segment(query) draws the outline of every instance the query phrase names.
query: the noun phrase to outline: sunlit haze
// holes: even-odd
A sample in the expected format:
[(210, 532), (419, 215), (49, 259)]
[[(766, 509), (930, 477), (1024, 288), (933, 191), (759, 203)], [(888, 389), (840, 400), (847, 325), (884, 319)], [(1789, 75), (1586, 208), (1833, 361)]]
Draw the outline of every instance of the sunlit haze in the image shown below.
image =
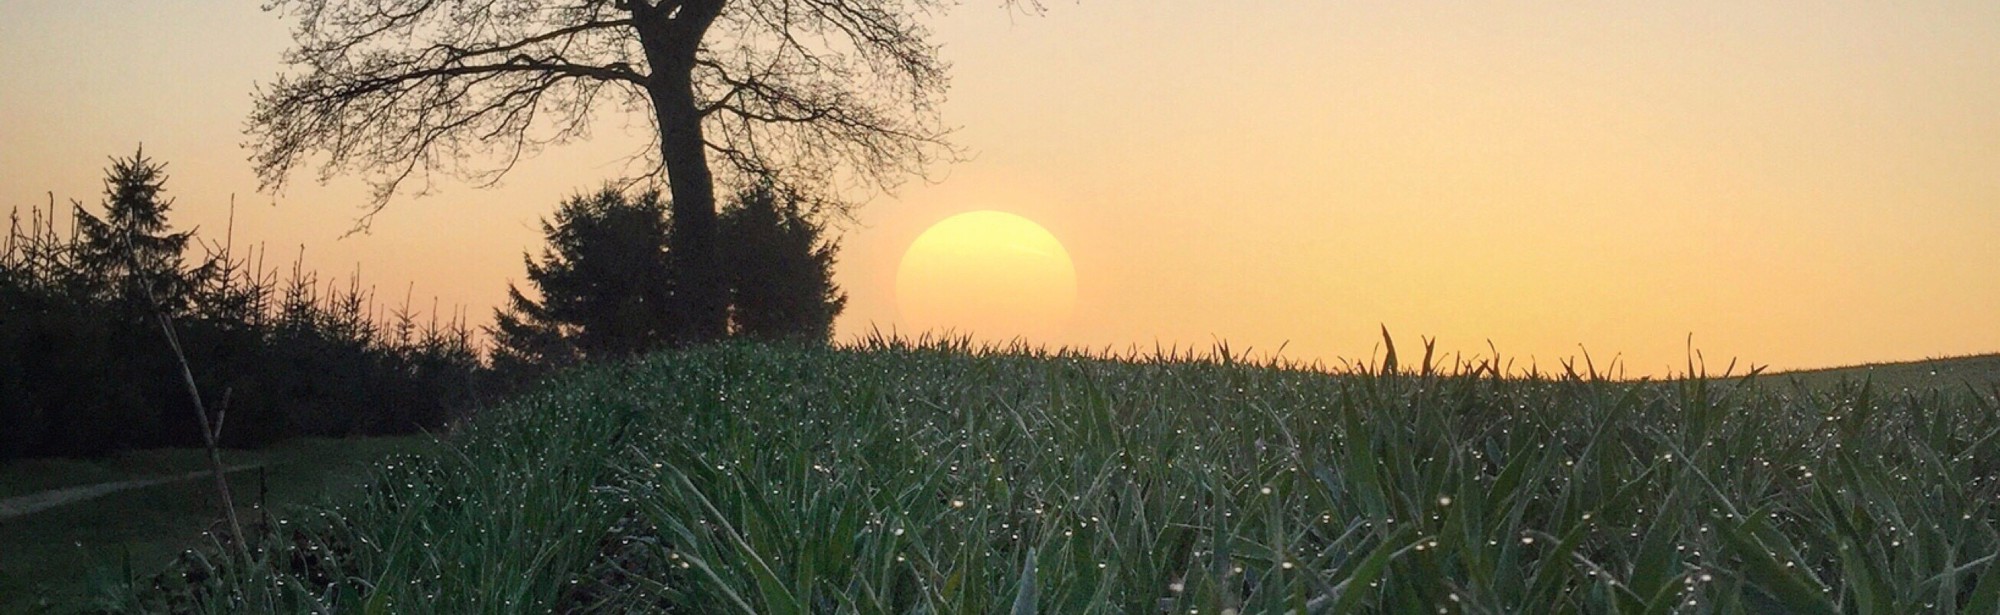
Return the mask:
[[(923, 231), (966, 211), (1004, 212), (1041, 226), (1073, 261), (1074, 301), (1065, 325), (1035, 333), (1043, 342), (1115, 349), (1215, 344), (1309, 360), (1367, 359), (1379, 343), (1380, 324), (1402, 337), (1435, 336), (1443, 352), (1502, 353), (1546, 366), (1586, 350), (1600, 363), (1620, 355), (1633, 375), (1663, 373), (1684, 364), (1689, 335), (1712, 365), (1731, 357), (1784, 369), (1998, 351), (2000, 347), (2000, 34), (2000, 2), (1648, 3), (1242, 2), (1081, 0), (1029, 17), (974, 1), (933, 22), (954, 80), (944, 115), (969, 158), (865, 203), (844, 226), (836, 281), (851, 295), (836, 337), (915, 327), (898, 304), (898, 269)], [(435, 195), (392, 201), (367, 233), (344, 237), (368, 200), (359, 178), (299, 175), (282, 195), (258, 193), (242, 131), (255, 85), (275, 77), (291, 24), (249, 2), (0, 2), (0, 206), (27, 208), (78, 199), (95, 208), (109, 157), (145, 153), (168, 164), (175, 225), (220, 242), (234, 195), (236, 243), (267, 245), (271, 268), (298, 255), (325, 277), (359, 273), (383, 303), (458, 306), (484, 324), (541, 240), (538, 222), (565, 197), (624, 173), (627, 156), (648, 145), (646, 117), (603, 115), (587, 142), (540, 152), (491, 189), (436, 177)], [(998, 326), (1005, 317), (971, 314), (956, 329)]]

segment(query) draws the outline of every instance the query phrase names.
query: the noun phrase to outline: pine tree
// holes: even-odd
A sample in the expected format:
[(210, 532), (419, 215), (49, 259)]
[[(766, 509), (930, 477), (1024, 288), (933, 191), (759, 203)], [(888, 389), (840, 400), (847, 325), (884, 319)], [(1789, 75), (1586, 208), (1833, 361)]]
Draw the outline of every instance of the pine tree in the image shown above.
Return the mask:
[(823, 226), (812, 221), (799, 194), (777, 190), (763, 182), (739, 193), (732, 204), (722, 212), (720, 222), (731, 303), (731, 327), (735, 336), (763, 340), (800, 340), (824, 342), (831, 337), (833, 320), (844, 307), (846, 296), (830, 278), (838, 249), (837, 242), (822, 240)]
[(495, 363), (559, 366), (585, 359), (622, 358), (673, 344), (680, 329), (680, 316), (673, 309), (669, 259), (666, 249), (669, 228), (665, 205), (656, 191), (629, 198), (608, 187), (594, 194), (573, 196), (560, 206), (553, 219), (542, 221), (548, 245), (539, 258), (525, 257), (528, 281), (540, 298), (532, 299), (510, 283), (508, 307), (496, 311), (496, 324), (491, 330), (496, 342)]
[(146, 159), (142, 148), (130, 158), (114, 158), (105, 180), (104, 218), (99, 218), (76, 204), (76, 220), (82, 235), (82, 261), (90, 281), (122, 318), (143, 317), (160, 310), (177, 316), (186, 312), (197, 272), (184, 267), (183, 255), (194, 231), (172, 232), (166, 217), (174, 201), (163, 198), (166, 179), (165, 164)]

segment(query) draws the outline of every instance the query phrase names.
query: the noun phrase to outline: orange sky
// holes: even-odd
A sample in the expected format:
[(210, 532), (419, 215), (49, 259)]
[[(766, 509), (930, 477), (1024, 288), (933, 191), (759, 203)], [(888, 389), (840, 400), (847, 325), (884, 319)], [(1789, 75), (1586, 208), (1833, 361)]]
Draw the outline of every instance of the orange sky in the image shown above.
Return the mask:
[[(1405, 338), (1437, 336), (1443, 349), (1537, 357), (1546, 368), (1586, 347), (1598, 359), (1621, 354), (1636, 375), (1682, 365), (1689, 333), (1715, 366), (1731, 357), (1784, 368), (2000, 351), (2000, 2), (1637, 4), (1250, 1), (1218, 12), (1214, 3), (1179, 0), (1084, 0), (1025, 18), (974, 1), (934, 24), (955, 76), (945, 117), (974, 158), (863, 206), (845, 238), (837, 279), (852, 296), (838, 324), (842, 337), (898, 323), (893, 287), (898, 257), (924, 228), (957, 212), (1000, 209), (1038, 221), (1062, 241), (1077, 265), (1077, 316), (1055, 341), (1099, 346), (1208, 345), (1217, 339), (1299, 358), (1368, 357), (1381, 323)], [(0, 205), (25, 207), (75, 197), (95, 205), (106, 160), (142, 143), (169, 166), (177, 223), (219, 239), (231, 193), (238, 199), (237, 237), (264, 241), (283, 263), (304, 244), (309, 266), (334, 275), (354, 270), (399, 301), (406, 284), (484, 319), (539, 238), (535, 222), (565, 196), (617, 173), (621, 155), (644, 144), (645, 118), (602, 121), (596, 140), (531, 159), (494, 190), (441, 182), (438, 196), (393, 202), (368, 235), (340, 239), (366, 198), (362, 184), (344, 177), (322, 187), (303, 175), (284, 196), (259, 195), (240, 142), (253, 84), (274, 76), (290, 26), (247, 2), (71, 0), (0, 5)]]

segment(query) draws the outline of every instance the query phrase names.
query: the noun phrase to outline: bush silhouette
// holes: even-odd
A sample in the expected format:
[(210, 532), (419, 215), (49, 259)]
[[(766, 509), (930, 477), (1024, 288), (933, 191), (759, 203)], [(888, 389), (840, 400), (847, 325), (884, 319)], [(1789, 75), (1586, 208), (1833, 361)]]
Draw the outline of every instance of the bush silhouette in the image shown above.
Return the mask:
[[(510, 283), (508, 304), (495, 312), (493, 362), (495, 370), (520, 383), (548, 370), (594, 360), (614, 360), (698, 340), (685, 334), (687, 314), (678, 313), (674, 293), (683, 286), (676, 277), (669, 245), (673, 223), (658, 191), (628, 196), (608, 187), (567, 198), (542, 225), (546, 245), (538, 257), (524, 255), (529, 293)], [(837, 246), (821, 239), (822, 226), (812, 221), (799, 197), (762, 183), (740, 193), (719, 217), (724, 257), (720, 274), (728, 283), (732, 336), (753, 339), (825, 342), (846, 297), (830, 280)]]
[(831, 337), (833, 320), (845, 306), (846, 296), (831, 280), (838, 244), (820, 239), (825, 227), (809, 219), (799, 195), (779, 191), (766, 182), (741, 192), (721, 214), (721, 233), (730, 290), (732, 332), (738, 336), (762, 340), (800, 340), (824, 343)]
[(591, 194), (570, 196), (542, 226), (548, 244), (538, 258), (524, 256), (528, 282), (538, 297), (532, 298), (510, 283), (508, 304), (494, 314), (494, 362), (503, 373), (566, 366), (585, 360), (627, 357), (671, 344), (681, 327), (671, 301), (672, 287), (666, 246), (669, 230), (666, 209), (656, 191), (629, 197), (608, 187)]

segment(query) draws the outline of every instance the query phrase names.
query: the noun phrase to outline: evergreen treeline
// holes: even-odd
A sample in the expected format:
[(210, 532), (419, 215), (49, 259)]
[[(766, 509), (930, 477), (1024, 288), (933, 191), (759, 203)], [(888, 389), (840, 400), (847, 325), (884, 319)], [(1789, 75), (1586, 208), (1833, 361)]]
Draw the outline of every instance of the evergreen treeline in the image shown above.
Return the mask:
[(324, 282), (295, 261), (288, 277), (263, 266), (263, 253), (235, 254), (229, 242), (202, 243), (193, 231), (174, 232), (167, 219), (173, 201), (165, 196), (164, 166), (140, 154), (115, 160), (106, 175), (104, 202), (96, 213), (73, 201), (66, 230), (55, 205), (30, 211), (27, 221), (15, 210), (0, 258), (0, 458), (95, 455), (129, 448), (200, 445), (193, 408), (160, 322), (170, 320), (209, 409), (227, 409), (221, 442), (228, 446), (257, 446), (291, 436), (401, 433), (440, 426), (478, 400), (485, 369), (464, 318), (421, 317), (405, 306), (381, 314), (372, 292), (355, 279)]
[[(300, 435), (334, 436), (403, 433), (442, 426), (480, 403), (529, 383), (551, 370), (592, 361), (617, 360), (694, 341), (686, 318), (674, 313), (676, 286), (668, 245), (673, 223), (659, 192), (630, 195), (609, 188), (567, 199), (542, 226), (548, 245), (538, 257), (524, 257), (533, 298), (510, 284), (509, 303), (495, 313), (489, 359), (462, 315), (440, 320), (435, 306), (426, 317), (410, 309), (407, 294), (400, 308), (384, 308), (357, 277), (325, 281), (304, 268), (302, 252), (287, 274), (265, 266), (263, 250), (235, 254), (230, 237), (210, 243), (169, 224), (165, 168), (141, 153), (113, 160), (97, 212), (73, 201), (63, 226), (56, 206), (14, 213), (0, 258), (0, 458), (97, 455), (124, 449), (200, 445), (203, 440), (162, 322), (170, 323), (210, 411), (225, 409), (224, 446), (253, 447)], [(731, 335), (746, 339), (824, 344), (846, 297), (830, 280), (838, 245), (822, 239), (806, 198), (762, 184), (737, 193), (717, 219), (724, 244)]]

